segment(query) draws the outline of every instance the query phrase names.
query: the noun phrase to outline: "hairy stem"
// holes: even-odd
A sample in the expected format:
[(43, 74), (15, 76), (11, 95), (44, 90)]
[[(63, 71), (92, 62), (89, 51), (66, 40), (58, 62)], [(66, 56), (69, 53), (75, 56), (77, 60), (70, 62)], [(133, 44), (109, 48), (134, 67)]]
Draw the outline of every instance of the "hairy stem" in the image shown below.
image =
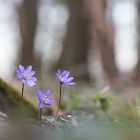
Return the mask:
[(39, 119), (41, 124), (42, 118), (42, 108), (40, 108)]
[(61, 102), (61, 98), (62, 94), (61, 90), (62, 86), (62, 83), (60, 81), (60, 85), (59, 98), (59, 102), (58, 107), (54, 121), (54, 123), (55, 123), (58, 117), (59, 109), (60, 111)]
[(23, 98), (24, 88), (25, 84), (23, 82), (22, 86), (21, 97), (21, 101)]

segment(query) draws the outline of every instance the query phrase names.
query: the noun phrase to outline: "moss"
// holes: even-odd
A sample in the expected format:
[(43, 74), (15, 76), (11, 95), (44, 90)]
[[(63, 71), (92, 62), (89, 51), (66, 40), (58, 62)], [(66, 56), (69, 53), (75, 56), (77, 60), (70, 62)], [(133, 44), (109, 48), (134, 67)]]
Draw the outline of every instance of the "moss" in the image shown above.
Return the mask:
[(10, 118), (20, 118), (22, 115), (23, 119), (24, 117), (29, 118), (36, 118), (37, 116), (37, 110), (30, 102), (25, 99), (23, 99), (22, 103), (20, 100), (20, 94), (12, 87), (7, 83), (4, 80), (0, 79), (0, 110), (7, 114), (9, 118), (10, 115)]

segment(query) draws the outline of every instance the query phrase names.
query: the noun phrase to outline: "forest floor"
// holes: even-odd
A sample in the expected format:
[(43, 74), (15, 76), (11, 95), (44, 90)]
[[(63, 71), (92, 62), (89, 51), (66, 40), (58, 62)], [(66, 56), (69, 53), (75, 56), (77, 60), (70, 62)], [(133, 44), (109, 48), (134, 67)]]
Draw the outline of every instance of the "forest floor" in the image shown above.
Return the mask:
[[(123, 85), (119, 88), (112, 89), (108, 86), (107, 86), (103, 88), (96, 88), (92, 85), (90, 85), (83, 83), (85, 84), (78, 85), (74, 87), (68, 88), (63, 88), (62, 108), (61, 111), (65, 114), (64, 112), (69, 112), (72, 110), (76, 110), (77, 108), (86, 107), (86, 109), (91, 108), (95, 108), (95, 103), (94, 105), (93, 101), (96, 95), (102, 95), (102, 94), (111, 96), (110, 107), (110, 111), (113, 112), (114, 112), (123, 107), (126, 102), (130, 102), (133, 101), (140, 92), (140, 87), (136, 85), (123, 86)], [(38, 102), (36, 98), (36, 87), (33, 88), (33, 89), (26, 87), (24, 97), (30, 101), (36, 106), (38, 105)], [(0, 115), (0, 139), (2, 136), (6, 136), (7, 131), (9, 128), (9, 124), (6, 118)], [(54, 89), (54, 85), (50, 85), (52, 92), (53, 97), (57, 100), (59, 95), (57, 91), (59, 91), (59, 90), (56, 83), (55, 87)], [(15, 88), (20, 92), (21, 85), (20, 84), (15, 82), (14, 84), (12, 83)], [(55, 110), (57, 106), (57, 101), (52, 107), (52, 109)], [(11, 128), (11, 123), (10, 126)]]

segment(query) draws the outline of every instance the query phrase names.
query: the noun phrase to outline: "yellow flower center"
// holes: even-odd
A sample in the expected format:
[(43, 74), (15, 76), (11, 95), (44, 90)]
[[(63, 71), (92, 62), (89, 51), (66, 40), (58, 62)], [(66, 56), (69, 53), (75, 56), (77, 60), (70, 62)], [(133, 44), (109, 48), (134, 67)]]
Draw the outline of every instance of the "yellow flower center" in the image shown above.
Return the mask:
[(23, 74), (23, 76), (25, 79), (29, 78), (28, 74)]
[(42, 99), (43, 102), (46, 102), (47, 100), (46, 96), (45, 98), (44, 96)]

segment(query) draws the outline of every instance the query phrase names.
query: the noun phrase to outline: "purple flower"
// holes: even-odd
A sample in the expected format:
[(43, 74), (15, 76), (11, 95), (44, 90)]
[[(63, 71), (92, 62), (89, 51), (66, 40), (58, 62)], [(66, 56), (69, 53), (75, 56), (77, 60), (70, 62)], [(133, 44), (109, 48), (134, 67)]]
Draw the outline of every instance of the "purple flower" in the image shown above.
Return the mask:
[(74, 78), (72, 77), (70, 77), (70, 72), (65, 70), (63, 71), (62, 71), (59, 69), (57, 73), (56, 72), (57, 77), (61, 83), (62, 84), (66, 86), (69, 86), (77, 84), (74, 82), (73, 81)]
[(25, 84), (26, 84), (31, 87), (35, 85), (35, 83), (37, 80), (35, 76), (33, 75), (35, 75), (35, 71), (32, 71), (32, 66), (28, 66), (26, 69), (21, 65), (19, 65), (19, 68), (17, 70), (17, 76), (20, 81)]
[(54, 101), (50, 96), (50, 91), (48, 88), (44, 94), (39, 88), (37, 91), (37, 95), (39, 102), (39, 107), (42, 108), (43, 108), (44, 105), (51, 105)]

